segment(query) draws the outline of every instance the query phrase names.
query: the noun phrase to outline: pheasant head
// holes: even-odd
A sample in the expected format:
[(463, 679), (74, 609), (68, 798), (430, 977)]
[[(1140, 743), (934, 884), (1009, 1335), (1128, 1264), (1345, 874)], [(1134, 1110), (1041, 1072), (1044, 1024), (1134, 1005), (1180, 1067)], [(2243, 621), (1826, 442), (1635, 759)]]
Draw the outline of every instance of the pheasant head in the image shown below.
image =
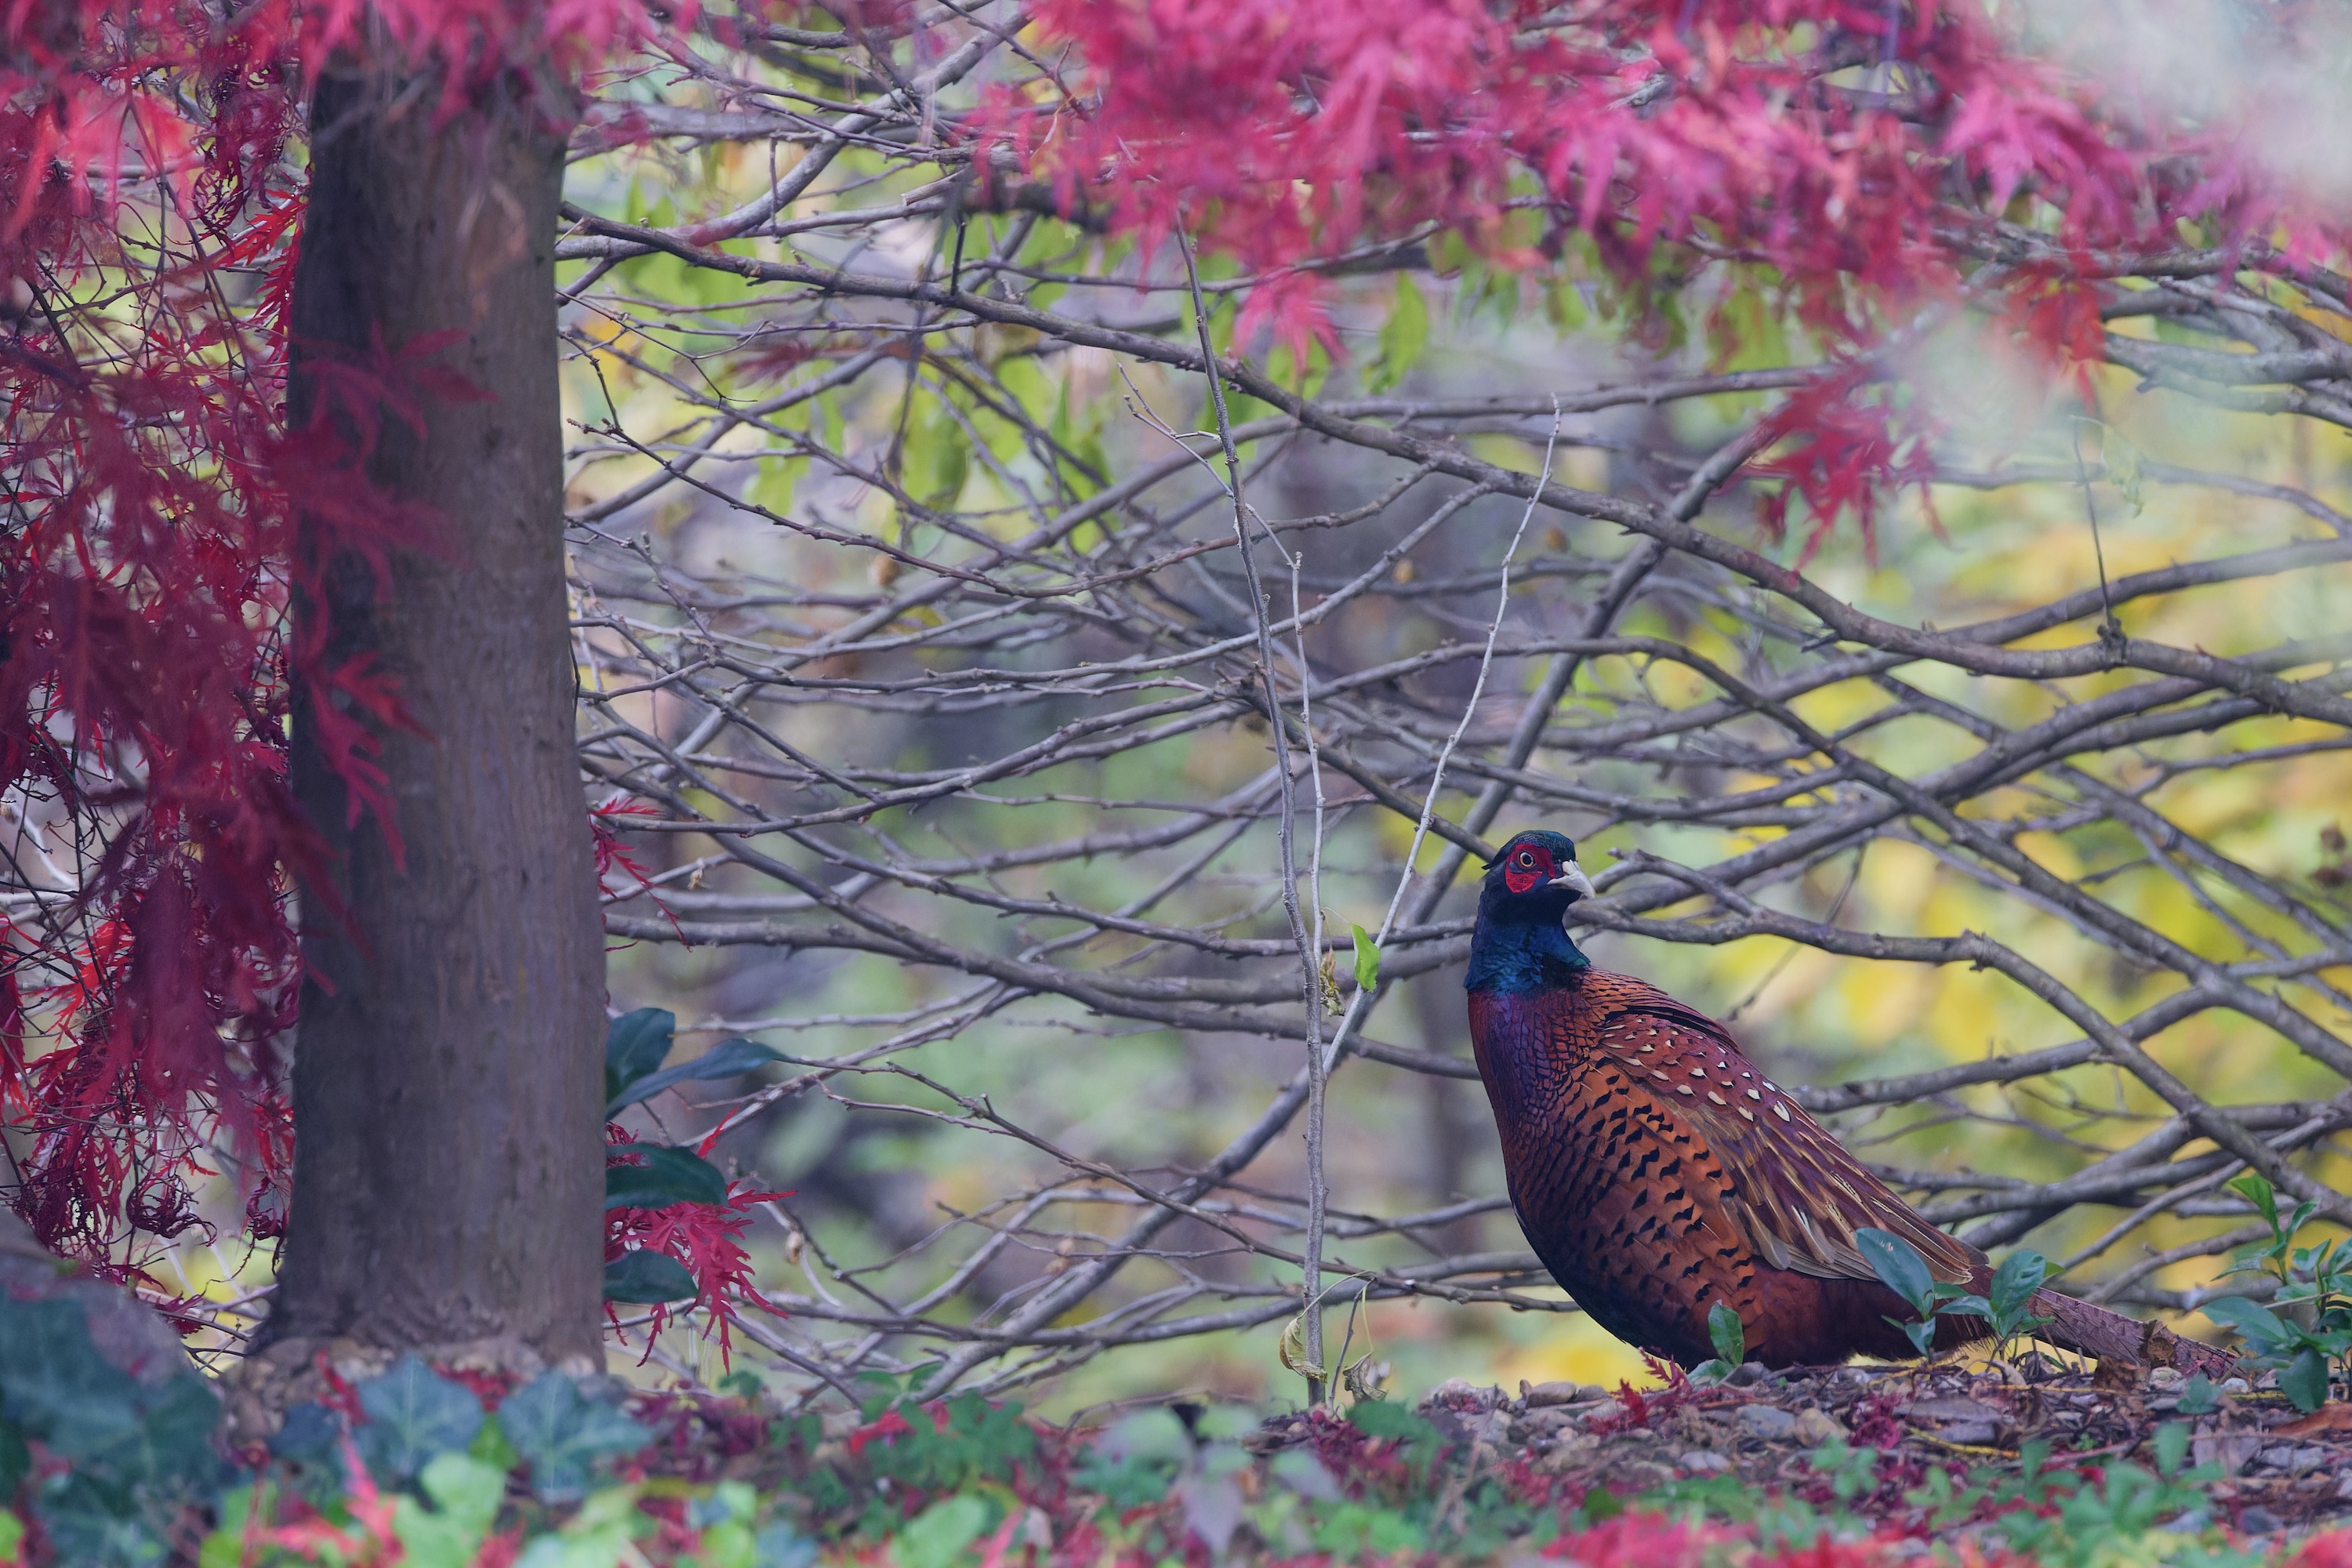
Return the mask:
[(1523, 992), (1574, 983), (1591, 963), (1566, 934), (1563, 920), (1571, 904), (1594, 893), (1593, 886), (1576, 860), (1575, 843), (1562, 833), (1533, 829), (1515, 836), (1492, 861), (1484, 879), (1465, 985), (1471, 991)]

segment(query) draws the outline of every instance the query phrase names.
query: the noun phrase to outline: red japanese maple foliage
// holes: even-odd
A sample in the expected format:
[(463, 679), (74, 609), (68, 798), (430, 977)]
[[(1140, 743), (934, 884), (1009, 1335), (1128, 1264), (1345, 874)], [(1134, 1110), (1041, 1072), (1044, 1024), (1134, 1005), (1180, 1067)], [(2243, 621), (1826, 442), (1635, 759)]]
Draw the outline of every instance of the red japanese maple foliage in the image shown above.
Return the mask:
[[(38, 895), (0, 919), (0, 1103), (32, 1141), (12, 1202), (50, 1247), (120, 1269), (137, 1234), (169, 1237), (198, 1223), (186, 1178), (221, 1153), (244, 1162), (252, 1234), (275, 1235), (292, 1143), (278, 1041), (289, 1026), (298, 975), (289, 871), (314, 849), (286, 783), (289, 693), (304, 682), (352, 800), (385, 816), (364, 717), (397, 721), (397, 692), (364, 662), (334, 666), (288, 637), (294, 521), (376, 562), (425, 524), (363, 481), (370, 438), (384, 418), (416, 418), (418, 345), (392, 345), (370, 362), (319, 365), (322, 419), (307, 430), (286, 426), (287, 309), (302, 197), (299, 171), (286, 157), (310, 72), (337, 48), (364, 47), (442, 65), (450, 102), (502, 70), (571, 69), (649, 35), (642, 0), (273, 0), (226, 8), (194, 0), (0, 5), (0, 399), (5, 399), (7, 510), (0, 531), (0, 796), (7, 800), (14, 883)], [(36, 1025), (58, 1044), (27, 1062), (26, 1034)]]
[[(1283, 0), (1038, 0), (1038, 27), (1074, 59), (1057, 93), (1041, 83), (999, 92), (979, 121), (979, 137), (1150, 246), (1181, 228), (1261, 274), (1235, 326), (1239, 342), (1265, 325), (1299, 352), (1315, 341), (1335, 353), (1326, 261), (1453, 231), (1496, 268), (1535, 268), (1581, 236), (1602, 280), (1625, 292), (1637, 321), (1695, 261), (1749, 262), (1793, 308), (1823, 366), (1821, 377), (1783, 409), (1769, 434), (1784, 438), (1759, 470), (1786, 479), (1767, 512), (1775, 528), (1800, 500), (1820, 532), (1850, 510), (1868, 539), (1875, 497), (1886, 484), (1922, 478), (1924, 422), (1887, 392), (1871, 356), (1937, 310), (1967, 300), (2007, 321), (2024, 348), (2062, 374), (2097, 354), (2097, 278), (2118, 270), (2108, 258), (2200, 247), (2243, 248), (2284, 268), (2343, 250), (2344, 223), (2305, 209), (2242, 148), (2253, 144), (2228, 115), (2167, 121), (2028, 53), (1982, 5), (1867, 0), (1604, 0), (1566, 8), (1540, 0), (1404, 0), (1305, 7)], [(2271, 47), (2291, 50), (2315, 6), (2266, 7)], [(1737, 347), (1738, 324), (1717, 320), (1711, 341)]]
[[(426, 524), (361, 483), (369, 430), (416, 413), (416, 344), (327, 368), (329, 422), (286, 427), (287, 303), (303, 193), (289, 158), (308, 79), (335, 49), (379, 50), (445, 67), (445, 110), (503, 72), (562, 75), (659, 42), (692, 8), (627, 0), (0, 0), (0, 370), (9, 495), (0, 530), (0, 795), (15, 884), (38, 892), (0, 920), (0, 1100), (32, 1143), (12, 1201), (53, 1247), (134, 1267), (133, 1240), (197, 1224), (187, 1178), (217, 1156), (242, 1163), (253, 1235), (273, 1235), (292, 1140), (280, 1056), (298, 978), (289, 873), (312, 848), (285, 782), (289, 694), (307, 684), (354, 800), (380, 808), (362, 715), (395, 722), (399, 694), (377, 673), (289, 641), (295, 519), (379, 560)], [(1235, 330), (1333, 350), (1328, 262), (1369, 247), (1451, 241), (1494, 269), (1540, 269), (1575, 248), (1639, 323), (1700, 263), (1731, 261), (1768, 282), (1804, 327), (1821, 374), (1781, 407), (1761, 469), (1785, 479), (1774, 512), (1869, 521), (1882, 488), (1919, 475), (1926, 418), (1899, 397), (1881, 360), (1887, 344), (1961, 304), (1990, 313), (2057, 373), (2096, 354), (2096, 279), (2126, 255), (2216, 247), (2288, 270), (2342, 249), (2343, 226), (2305, 211), (2244, 153), (2226, 115), (2175, 123), (2031, 56), (1979, 4), (1843, 0), (1036, 0), (1022, 55), (1059, 73), (995, 90), (965, 134), (1153, 247), (1177, 232), (1259, 274)], [(634, 1231), (614, 1242), (698, 1252), (690, 1239)], [(2290, 2), (2265, 14), (2289, 43), (2302, 11)], [(39, 858), (81, 850), (89, 864), (53, 871)]]

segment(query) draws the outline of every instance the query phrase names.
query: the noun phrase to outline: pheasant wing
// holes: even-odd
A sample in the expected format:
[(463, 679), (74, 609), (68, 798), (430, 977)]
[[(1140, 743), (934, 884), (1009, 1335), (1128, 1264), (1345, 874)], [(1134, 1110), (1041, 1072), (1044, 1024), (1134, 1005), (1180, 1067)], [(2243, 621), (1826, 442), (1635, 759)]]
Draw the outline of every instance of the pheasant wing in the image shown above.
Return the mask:
[(1765, 1078), (1717, 1022), (1644, 985), (1601, 1021), (1597, 1045), (1641, 1078), (1691, 1126), (1721, 1163), (1732, 1186), (1726, 1208), (1757, 1254), (1775, 1266), (1822, 1278), (1869, 1279), (1876, 1277), (1854, 1242), (1857, 1228), (1877, 1227), (1904, 1237), (1917, 1248), (1938, 1280), (1965, 1283), (1982, 1258), (1974, 1249), (1927, 1222), (1885, 1184), (1861, 1166), (1805, 1110)]

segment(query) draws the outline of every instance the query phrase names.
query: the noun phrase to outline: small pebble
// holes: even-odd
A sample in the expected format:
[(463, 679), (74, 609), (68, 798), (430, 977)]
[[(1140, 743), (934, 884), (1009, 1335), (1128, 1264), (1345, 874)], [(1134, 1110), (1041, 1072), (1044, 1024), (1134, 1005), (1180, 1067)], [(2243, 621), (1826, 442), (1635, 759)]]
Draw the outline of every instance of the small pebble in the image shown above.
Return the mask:
[(1749, 1435), (1771, 1440), (1787, 1438), (1797, 1435), (1799, 1419), (1788, 1412), (1769, 1405), (1753, 1405), (1741, 1407), (1736, 1417), (1741, 1428)]
[(2246, 1379), (2240, 1377), (2231, 1377), (2222, 1382), (2219, 1386), (2221, 1392), (2227, 1394), (2242, 1394), (2249, 1392), (2250, 1385)]
[(1729, 1384), (1736, 1386), (1752, 1386), (1765, 1381), (1770, 1373), (1759, 1363), (1744, 1363), (1733, 1369), (1726, 1380)]
[(2267, 1534), (2280, 1531), (2283, 1522), (2275, 1513), (2264, 1507), (2254, 1505), (2242, 1510), (2238, 1521), (2240, 1529), (2251, 1535)]
[(1809, 1408), (1798, 1414), (1794, 1429), (1796, 1438), (1809, 1447), (1817, 1447), (1833, 1439), (1840, 1439), (1848, 1436), (1847, 1429), (1836, 1417), (1819, 1408)]
[(1706, 1475), (1722, 1473), (1731, 1468), (1731, 1463), (1725, 1456), (1707, 1450), (1692, 1450), (1680, 1455), (1677, 1463), (1682, 1469), (1694, 1475)]
[(2327, 1462), (2328, 1453), (2325, 1447), (2282, 1445), (2262, 1449), (2258, 1457), (2263, 1465), (2298, 1476), (2318, 1469)]

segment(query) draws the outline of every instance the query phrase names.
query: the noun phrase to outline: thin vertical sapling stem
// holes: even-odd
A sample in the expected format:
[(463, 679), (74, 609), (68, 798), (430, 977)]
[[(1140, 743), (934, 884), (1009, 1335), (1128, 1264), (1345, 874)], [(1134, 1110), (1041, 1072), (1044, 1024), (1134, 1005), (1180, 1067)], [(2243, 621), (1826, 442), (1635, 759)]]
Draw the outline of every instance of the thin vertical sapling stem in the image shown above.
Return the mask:
[(1306, 1142), (1307, 1218), (1302, 1254), (1302, 1359), (1310, 1405), (1322, 1404), (1326, 1394), (1320, 1310), (1320, 1280), (1325, 1199), (1323, 1156), (1326, 1072), (1321, 1039), (1322, 981), (1318, 945), (1307, 928), (1298, 896), (1295, 847), (1296, 799), (1286, 727), (1274, 679), (1275, 652), (1272, 627), (1249, 531), (1241, 467), (1190, 239), (1180, 234), (1177, 245), (1185, 267), (1197, 333), (1209, 385), (1209, 403), (1227, 472), (1225, 483), (1258, 646), (1258, 669), (1274, 743), (1278, 784), (1278, 837), (1283, 902), (1300, 958), (1307, 1033), (1307, 1085)]

